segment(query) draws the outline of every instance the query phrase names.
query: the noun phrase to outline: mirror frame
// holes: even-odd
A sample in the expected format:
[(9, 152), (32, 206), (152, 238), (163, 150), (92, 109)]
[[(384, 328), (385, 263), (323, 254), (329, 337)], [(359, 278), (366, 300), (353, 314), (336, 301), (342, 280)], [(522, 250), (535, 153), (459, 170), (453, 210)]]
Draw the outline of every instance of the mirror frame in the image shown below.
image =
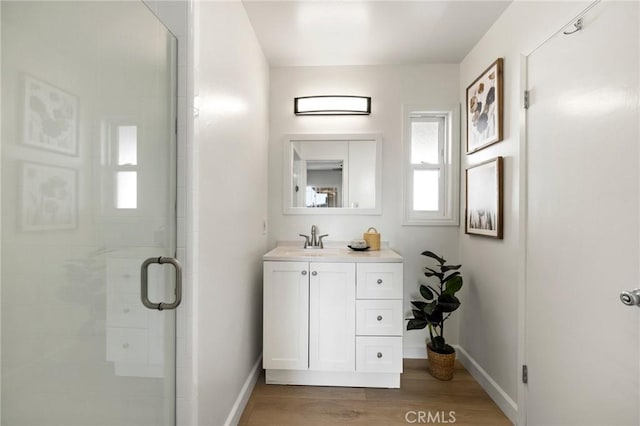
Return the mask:
[[(287, 215), (382, 215), (382, 134), (378, 133), (360, 133), (356, 134), (289, 134), (284, 136), (283, 147), (284, 154), (283, 163), (284, 168), (282, 189), (283, 213)], [(338, 207), (334, 208), (320, 208), (292, 207), (291, 191), (290, 188), (292, 180), (292, 157), (291, 142), (304, 142), (306, 141), (347, 141), (351, 142), (366, 141), (374, 141), (376, 146), (376, 156), (375, 179), (376, 190), (375, 193), (375, 207), (366, 209)]]

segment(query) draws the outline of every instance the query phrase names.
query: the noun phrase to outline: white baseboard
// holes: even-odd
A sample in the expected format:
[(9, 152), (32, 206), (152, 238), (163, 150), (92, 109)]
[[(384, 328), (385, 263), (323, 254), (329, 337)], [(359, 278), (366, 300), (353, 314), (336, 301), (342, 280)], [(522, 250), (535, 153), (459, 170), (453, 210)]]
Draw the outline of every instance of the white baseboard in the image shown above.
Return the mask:
[(517, 405), (514, 401), (468, 353), (463, 348), (458, 345), (453, 345), (456, 349), (458, 361), (463, 365), (481, 386), (504, 413), (514, 424), (516, 424), (518, 415)]
[(262, 371), (262, 355), (261, 353), (256, 362), (250, 371), (248, 376), (231, 410), (225, 422), (225, 426), (234, 426), (238, 424), (253, 390)]

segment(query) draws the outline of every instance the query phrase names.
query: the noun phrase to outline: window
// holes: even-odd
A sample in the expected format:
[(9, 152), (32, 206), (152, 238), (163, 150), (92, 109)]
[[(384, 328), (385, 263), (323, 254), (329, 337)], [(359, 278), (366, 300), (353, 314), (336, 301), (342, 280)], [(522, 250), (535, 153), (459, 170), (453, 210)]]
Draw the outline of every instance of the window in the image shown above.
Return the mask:
[(403, 115), (404, 181), (404, 208), (403, 225), (448, 225), (457, 226), (459, 222), (458, 206), (459, 190), (459, 114), (458, 107), (445, 110), (436, 110), (405, 105)]
[(139, 171), (138, 157), (139, 143), (139, 130), (138, 126), (125, 119), (116, 118), (102, 123), (102, 136), (100, 160), (101, 166), (100, 191), (102, 195), (102, 210), (107, 215), (133, 214), (139, 209), (139, 193), (138, 189)]
[(129, 125), (119, 125), (117, 128), (117, 158), (118, 156), (116, 175), (115, 207), (118, 209), (137, 209), (137, 126)]

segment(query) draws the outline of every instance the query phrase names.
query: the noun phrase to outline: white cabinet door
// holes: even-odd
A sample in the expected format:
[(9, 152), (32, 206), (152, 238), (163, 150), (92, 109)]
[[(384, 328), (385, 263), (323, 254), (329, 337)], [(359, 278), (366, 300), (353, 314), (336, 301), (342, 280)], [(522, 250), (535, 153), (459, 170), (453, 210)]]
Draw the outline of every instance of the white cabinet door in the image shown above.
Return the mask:
[(264, 369), (279, 369), (306, 370), (308, 366), (308, 330), (309, 296), (308, 262), (264, 262), (264, 278), (263, 365)]
[(355, 371), (355, 263), (310, 263), (310, 317), (309, 370), (338, 371)]

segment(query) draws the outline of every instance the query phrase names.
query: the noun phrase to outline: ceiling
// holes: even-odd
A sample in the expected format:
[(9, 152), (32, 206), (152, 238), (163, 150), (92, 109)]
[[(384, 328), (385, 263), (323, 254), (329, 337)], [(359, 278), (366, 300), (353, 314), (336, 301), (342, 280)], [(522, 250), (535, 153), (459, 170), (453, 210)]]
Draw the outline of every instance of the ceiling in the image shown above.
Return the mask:
[(509, 5), (511, 0), (491, 1), (426, 0), (416, 1), (281, 1), (243, 0), (244, 6), (265, 55), (271, 66), (371, 65), (398, 64), (459, 63)]

